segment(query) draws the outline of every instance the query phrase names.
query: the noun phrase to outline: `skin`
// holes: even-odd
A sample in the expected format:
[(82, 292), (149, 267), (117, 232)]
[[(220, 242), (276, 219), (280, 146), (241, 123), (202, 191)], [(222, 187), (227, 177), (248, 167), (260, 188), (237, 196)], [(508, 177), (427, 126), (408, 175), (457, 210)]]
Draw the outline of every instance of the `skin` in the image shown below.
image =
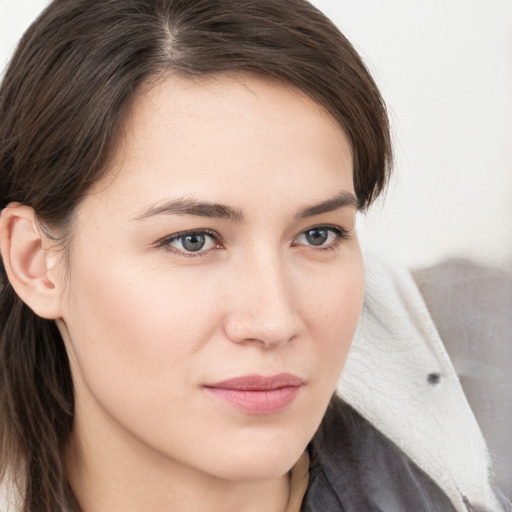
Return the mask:
[[(344, 364), (360, 314), (363, 291), (363, 264), (355, 230), (356, 206), (350, 202), (325, 212), (305, 211), (309, 207), (354, 194), (350, 145), (342, 129), (320, 106), (290, 86), (250, 75), (193, 81), (172, 77), (146, 88), (137, 96), (124, 129), (124, 136), (108, 172), (77, 207), (73, 223), (68, 268), (60, 270), (47, 262), (52, 284), (57, 322), (68, 351), (75, 385), (76, 417), (72, 440), (66, 452), (72, 483), (85, 512), (125, 511), (184, 512), (207, 511), (284, 511), (289, 491), (288, 472), (302, 454), (321, 421)], [(260, 415), (244, 412), (206, 393), (204, 385), (249, 374), (269, 376), (286, 372), (304, 379), (295, 401), (276, 413)], [(227, 218), (171, 212), (160, 207), (178, 199), (226, 205), (237, 214)], [(186, 253), (182, 238), (168, 238), (189, 230), (208, 230), (215, 234), (200, 251)], [(314, 246), (304, 232), (314, 227), (326, 225), (327, 240)]]

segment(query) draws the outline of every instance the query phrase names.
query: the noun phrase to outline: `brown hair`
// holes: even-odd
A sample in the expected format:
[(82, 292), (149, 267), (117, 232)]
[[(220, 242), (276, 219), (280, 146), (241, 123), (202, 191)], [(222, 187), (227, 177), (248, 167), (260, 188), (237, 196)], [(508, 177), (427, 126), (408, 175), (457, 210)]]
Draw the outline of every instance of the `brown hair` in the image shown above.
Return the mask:
[[(114, 145), (115, 137), (138, 87), (151, 78), (171, 73), (187, 78), (226, 72), (253, 72), (290, 83), (324, 106), (342, 126), (351, 143), (354, 159), (354, 186), (361, 208), (367, 207), (384, 188), (392, 159), (387, 114), (377, 87), (353, 47), (328, 19), (304, 0), (54, 0), (25, 33), (8, 67), (0, 91), (0, 208), (15, 200), (33, 207), (41, 223), (64, 231), (78, 202), (101, 176)], [(23, 512), (79, 510), (69, 486), (63, 461), (63, 447), (72, 429), (74, 401), (72, 380), (63, 341), (54, 323), (37, 317), (16, 295), (3, 272), (0, 305), (0, 476), (17, 476), (23, 487)]]

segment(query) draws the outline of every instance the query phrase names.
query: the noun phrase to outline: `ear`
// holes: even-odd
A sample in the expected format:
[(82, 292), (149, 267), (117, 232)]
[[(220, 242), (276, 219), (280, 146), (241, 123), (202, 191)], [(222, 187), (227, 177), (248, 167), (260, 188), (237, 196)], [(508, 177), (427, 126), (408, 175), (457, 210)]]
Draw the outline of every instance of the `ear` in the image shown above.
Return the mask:
[(61, 317), (61, 287), (57, 278), (58, 272), (56, 267), (57, 259), (54, 253), (50, 250), (51, 242), (42, 232), (37, 224), (35, 212), (31, 207), (17, 203), (11, 203), (2, 210), (0, 217), (0, 251), (8, 279), (17, 294), (38, 316), (48, 319), (56, 319)]

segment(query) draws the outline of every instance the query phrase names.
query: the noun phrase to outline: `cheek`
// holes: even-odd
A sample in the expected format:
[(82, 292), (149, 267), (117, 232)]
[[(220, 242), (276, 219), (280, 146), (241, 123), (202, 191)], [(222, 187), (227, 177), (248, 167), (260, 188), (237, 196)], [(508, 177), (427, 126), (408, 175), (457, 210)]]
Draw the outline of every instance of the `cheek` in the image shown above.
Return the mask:
[(314, 339), (314, 347), (318, 354), (321, 361), (322, 372), (329, 376), (328, 381), (334, 385), (337, 380), (346, 360), (361, 313), (364, 290), (364, 269), (358, 246), (350, 252), (350, 258), (346, 258), (340, 265), (333, 268), (329, 276), (320, 281), (313, 289), (306, 290), (303, 294), (302, 304), (307, 312), (304, 316), (307, 320), (307, 326)]
[(212, 336), (213, 331), (217, 328), (217, 311), (208, 285), (203, 282), (203, 288), (196, 288), (187, 276), (173, 275), (168, 277), (162, 272), (146, 272), (134, 271), (135, 265), (106, 264), (102, 266), (83, 266), (74, 273), (70, 284), (73, 291), (66, 321), (76, 366), (87, 386), (95, 394), (116, 399), (120, 396), (141, 397), (145, 400), (173, 388), (178, 395), (192, 377), (191, 367), (194, 363), (193, 354), (201, 349)]
[[(201, 395), (196, 392), (199, 378), (204, 375), (203, 349), (214, 336), (219, 323), (215, 302), (211, 300), (215, 285), (203, 282), (202, 288), (193, 285), (197, 282), (189, 276), (176, 274), (167, 276), (159, 270), (142, 272), (132, 270), (137, 265), (103, 265), (104, 271), (84, 267), (74, 275), (71, 283), (74, 293), (69, 312), (69, 351), (75, 385), (76, 410), (88, 424), (100, 428), (111, 423), (104, 418), (111, 418), (118, 427), (160, 452), (181, 454), (179, 446), (193, 443), (186, 440), (195, 435), (201, 424), (208, 423), (205, 416), (201, 416)], [(198, 424), (197, 417), (205, 419)]]

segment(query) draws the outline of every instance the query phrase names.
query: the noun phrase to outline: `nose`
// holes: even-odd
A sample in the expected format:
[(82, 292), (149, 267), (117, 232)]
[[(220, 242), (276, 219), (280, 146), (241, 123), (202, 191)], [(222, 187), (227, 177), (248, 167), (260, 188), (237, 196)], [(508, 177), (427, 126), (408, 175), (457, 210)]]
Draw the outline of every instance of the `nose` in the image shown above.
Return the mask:
[(228, 309), (225, 321), (225, 333), (230, 340), (237, 343), (254, 344), (259, 344), (267, 348), (276, 347), (290, 342), (299, 334), (301, 323), (295, 302), (296, 298), (293, 293), (291, 278), (285, 271), (283, 263), (276, 258), (269, 261), (269, 258), (252, 258), (240, 264), (236, 272), (232, 273), (229, 290)]

